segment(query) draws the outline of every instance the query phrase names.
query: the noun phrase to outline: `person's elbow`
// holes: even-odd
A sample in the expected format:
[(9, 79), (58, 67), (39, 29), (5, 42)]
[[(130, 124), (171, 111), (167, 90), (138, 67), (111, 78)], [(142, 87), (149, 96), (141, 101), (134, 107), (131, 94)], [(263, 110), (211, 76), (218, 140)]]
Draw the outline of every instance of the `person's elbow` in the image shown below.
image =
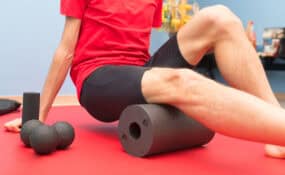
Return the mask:
[(58, 63), (62, 63), (68, 65), (70, 65), (72, 62), (74, 55), (74, 48), (68, 47), (69, 46), (60, 45), (57, 49), (55, 53), (54, 60), (54, 61)]

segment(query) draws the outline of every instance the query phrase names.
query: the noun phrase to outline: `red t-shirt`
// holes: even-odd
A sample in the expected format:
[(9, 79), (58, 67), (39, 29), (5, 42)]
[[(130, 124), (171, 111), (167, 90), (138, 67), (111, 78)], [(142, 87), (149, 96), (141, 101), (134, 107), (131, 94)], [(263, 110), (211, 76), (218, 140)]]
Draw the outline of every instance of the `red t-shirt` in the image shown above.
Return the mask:
[(141, 66), (145, 64), (148, 60), (150, 58), (149, 51), (151, 28), (161, 26), (162, 0), (61, 0), (61, 6), (60, 10), (62, 15), (78, 18), (82, 20), (80, 32), (70, 72), (71, 78), (76, 87), (78, 96), (79, 98), (83, 82), (89, 74), (99, 67), (105, 65), (134, 65)]

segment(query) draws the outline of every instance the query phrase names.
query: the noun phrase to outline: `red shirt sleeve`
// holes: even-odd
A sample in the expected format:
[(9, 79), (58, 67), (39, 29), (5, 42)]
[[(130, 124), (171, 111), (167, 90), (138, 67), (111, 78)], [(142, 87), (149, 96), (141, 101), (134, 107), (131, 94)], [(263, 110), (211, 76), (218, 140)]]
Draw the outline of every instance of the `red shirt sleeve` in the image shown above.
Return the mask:
[(83, 15), (87, 5), (87, 0), (61, 0), (60, 3), (60, 13), (65, 16), (68, 16), (77, 18), (82, 19)]
[(162, 23), (162, 10), (163, 0), (156, 0), (158, 1), (155, 13), (154, 15), (153, 24), (152, 26), (156, 28), (157, 28), (161, 27)]

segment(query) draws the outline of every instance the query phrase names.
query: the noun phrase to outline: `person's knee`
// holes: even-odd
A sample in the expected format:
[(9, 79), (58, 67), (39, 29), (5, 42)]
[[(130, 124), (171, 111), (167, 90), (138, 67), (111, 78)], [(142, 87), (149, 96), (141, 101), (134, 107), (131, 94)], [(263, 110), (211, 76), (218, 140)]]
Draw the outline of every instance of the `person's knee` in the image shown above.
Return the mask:
[(206, 93), (202, 90), (206, 88), (211, 84), (212, 80), (190, 69), (178, 69), (176, 73), (176, 78), (174, 82), (173, 80), (173, 85), (178, 87), (177, 91), (176, 102), (179, 103), (191, 105), (201, 105), (203, 102), (202, 97), (204, 97)]
[(224, 34), (231, 34), (235, 32), (237, 30), (243, 29), (242, 23), (241, 21), (230, 9), (223, 5), (216, 5), (214, 6), (208, 7), (201, 10), (200, 15), (200, 20), (202, 20), (208, 28), (215, 31), (214, 34), (220, 34), (215, 36), (221, 36)]
[(191, 101), (195, 99), (194, 97), (196, 92), (199, 87), (206, 79), (206, 78), (190, 69), (171, 69), (159, 68), (155, 68), (146, 72), (143, 78), (142, 83), (142, 91), (146, 99), (150, 103), (166, 103), (168, 104), (183, 103), (187, 100), (187, 103), (191, 103)]

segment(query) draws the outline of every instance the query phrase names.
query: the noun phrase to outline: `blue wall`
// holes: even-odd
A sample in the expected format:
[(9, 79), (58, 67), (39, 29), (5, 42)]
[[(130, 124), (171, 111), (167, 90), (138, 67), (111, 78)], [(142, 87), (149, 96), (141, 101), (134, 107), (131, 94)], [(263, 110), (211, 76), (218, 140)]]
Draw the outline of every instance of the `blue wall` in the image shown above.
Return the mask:
[[(26, 0), (24, 1), (3, 1), (0, 7), (0, 14), (1, 18), (0, 27), (0, 81), (0, 96), (5, 95), (21, 95), (25, 91), (40, 91), (42, 87), (55, 49), (59, 41), (63, 27), (64, 17), (59, 15), (59, 1), (51, 1), (48, 3), (43, 3), (42, 1)], [(270, 1), (271, 4), (267, 4), (263, 1), (254, 0), (250, 1), (241, 0), (237, 1), (229, 0), (220, 1), (216, 0), (206, 1), (199, 0), (200, 6), (206, 6), (212, 4), (221, 3), (227, 5), (245, 21), (249, 19), (255, 20), (258, 36), (261, 36), (261, 32), (265, 26), (285, 26), (285, 12), (283, 8), (285, 1), (277, 0)], [(281, 92), (285, 92), (284, 72), (270, 72), (269, 77), (275, 91)], [(152, 54), (168, 37), (165, 33), (154, 31), (152, 39), (151, 50)], [(75, 90), (70, 79), (68, 78), (59, 94), (74, 94)], [(271, 14), (265, 13), (265, 11), (271, 11), (272, 9), (275, 12)]]
[[(59, 41), (63, 25), (64, 18), (58, 15), (58, 11), (59, 5), (58, 1), (52, 1), (44, 3), (42, 1), (26, 0), (24, 1), (17, 1), (17, 3), (10, 1), (3, 1), (0, 7), (1, 24), (0, 31), (0, 57), (1, 61), (0, 76), (1, 83), (0, 88), (0, 95), (21, 95), (25, 91), (40, 91), (43, 85), (44, 79), (46, 74), (54, 51)], [(69, 79), (62, 90), (62, 92), (66, 94), (73, 93), (74, 91)]]

